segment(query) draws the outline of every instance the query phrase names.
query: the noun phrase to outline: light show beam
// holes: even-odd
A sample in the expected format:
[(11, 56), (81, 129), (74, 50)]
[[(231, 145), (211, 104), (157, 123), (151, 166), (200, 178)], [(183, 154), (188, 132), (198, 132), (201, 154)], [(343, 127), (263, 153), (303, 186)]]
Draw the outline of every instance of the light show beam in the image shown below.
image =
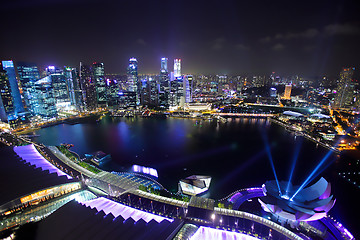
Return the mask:
[(332, 151), (329, 151), (325, 156), (315, 168), (305, 180), (300, 186), (290, 199), (291, 202), (295, 196), (307, 185), (315, 174), (326, 161), (329, 157), (331, 155)]
[(268, 156), (268, 158), (270, 162), (274, 175), (278, 188), (280, 196), (281, 195), (282, 195), (280, 188), (279, 182), (277, 176), (271, 153), (270, 146), (264, 133), (262, 135), (265, 146), (266, 152)]
[(302, 144), (302, 140), (299, 142), (298, 142), (297, 146), (296, 146), (293, 158), (290, 174), (288, 182), (286, 189), (286, 193), (284, 194), (287, 194), (289, 190), (292, 178), (296, 164), (300, 151), (301, 146)]

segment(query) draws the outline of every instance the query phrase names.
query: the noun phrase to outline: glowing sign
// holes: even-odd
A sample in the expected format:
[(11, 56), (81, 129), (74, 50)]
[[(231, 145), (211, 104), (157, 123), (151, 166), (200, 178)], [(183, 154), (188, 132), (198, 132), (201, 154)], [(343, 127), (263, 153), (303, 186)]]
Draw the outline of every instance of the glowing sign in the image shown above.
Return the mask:
[(132, 168), (133, 172), (135, 172), (147, 174), (153, 176), (157, 178), (158, 176), (157, 170), (152, 168), (151, 168), (137, 165), (133, 165)]

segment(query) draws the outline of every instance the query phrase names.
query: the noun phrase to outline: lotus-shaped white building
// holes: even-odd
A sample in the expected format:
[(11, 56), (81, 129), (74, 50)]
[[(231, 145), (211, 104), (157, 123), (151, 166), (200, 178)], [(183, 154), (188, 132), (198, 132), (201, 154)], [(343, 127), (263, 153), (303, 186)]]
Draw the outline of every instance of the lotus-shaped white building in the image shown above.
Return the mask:
[(318, 182), (300, 191), (294, 196), (294, 194), (299, 188), (299, 186), (292, 186), (289, 182), (283, 181), (279, 182), (279, 186), (275, 180), (266, 182), (262, 187), (265, 196), (258, 199), (263, 209), (281, 218), (294, 221), (311, 221), (323, 218), (333, 206), (336, 201), (331, 194), (331, 185), (322, 177)]

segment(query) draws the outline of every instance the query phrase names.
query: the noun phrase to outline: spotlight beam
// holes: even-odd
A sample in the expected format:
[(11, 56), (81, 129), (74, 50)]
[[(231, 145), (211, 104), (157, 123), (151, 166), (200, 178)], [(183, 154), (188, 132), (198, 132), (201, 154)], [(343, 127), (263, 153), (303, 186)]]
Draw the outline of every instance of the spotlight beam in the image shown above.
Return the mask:
[(272, 168), (277, 185), (279, 192), (280, 195), (282, 195), (282, 194), (279, 183), (275, 169), (275, 168), (272, 157), (270, 147), (266, 137), (264, 133), (262, 135), (264, 141), (266, 152), (268, 156), (268, 158), (270, 162), (270, 164)]
[(285, 195), (286, 194), (287, 194), (289, 190), (291, 179), (292, 181), (292, 178), (296, 164), (299, 154), (302, 143), (302, 139), (297, 145), (295, 150), (293, 159), (292, 163), (291, 170), (287, 186), (286, 191)]
[(294, 197), (307, 185), (315, 174), (326, 161), (329, 157), (331, 155), (332, 151), (329, 151), (325, 156), (315, 168), (300, 186), (296, 192), (293, 195), (290, 199), (291, 200), (293, 200)]

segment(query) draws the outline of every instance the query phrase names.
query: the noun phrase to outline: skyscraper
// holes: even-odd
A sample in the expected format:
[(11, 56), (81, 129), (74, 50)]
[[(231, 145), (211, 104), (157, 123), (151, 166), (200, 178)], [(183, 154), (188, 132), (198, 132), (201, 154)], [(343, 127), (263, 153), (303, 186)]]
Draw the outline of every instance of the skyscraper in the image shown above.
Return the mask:
[(10, 84), (12, 99), (13, 97), (14, 106), (14, 110), (15, 114), (17, 114), (23, 112), (24, 112), (23, 102), (22, 101), (19, 89), (19, 85), (17, 80), (16, 77), (16, 73), (13, 61), (9, 60), (10, 61), (2, 61), (2, 64), (3, 68), (6, 72)]
[(77, 110), (83, 110), (83, 103), (82, 92), (80, 84), (80, 81), (77, 69), (75, 68), (69, 67), (65, 67), (64, 69), (64, 73), (70, 98), (71, 104), (76, 107)]
[(191, 75), (187, 75), (187, 77), (186, 75), (183, 83), (185, 85), (183, 86), (184, 90), (185, 102), (188, 103), (192, 101), (193, 82), (193, 76)]
[(37, 64), (22, 62), (17, 62), (17, 67), (20, 83), (22, 89), (22, 93), (25, 100), (25, 106), (32, 112), (34, 112), (34, 104), (36, 101), (33, 91), (34, 84), (38, 79), (39, 81), (40, 77), (38, 69), (36, 65)]
[(107, 101), (106, 84), (105, 76), (104, 65), (103, 63), (98, 63), (96, 62), (92, 64), (92, 68), (94, 79), (94, 81), (96, 85), (96, 90), (97, 104), (99, 105), (106, 106)]
[(161, 74), (162, 72), (166, 73), (164, 72), (168, 73), (168, 58), (164, 58), (166, 57), (162, 58), (161, 59)]
[(290, 100), (291, 98), (291, 93), (292, 85), (287, 85), (285, 86), (285, 90), (284, 94), (283, 99)]
[(46, 77), (39, 80), (34, 83), (33, 89), (33, 93), (35, 96), (36, 102), (34, 105), (34, 114), (39, 115), (43, 117), (48, 118), (56, 117), (57, 115), (56, 102), (54, 96), (54, 92), (52, 84), (51, 76), (46, 76)]
[(90, 67), (86, 65), (83, 65), (80, 61), (80, 82), (84, 101), (86, 110), (89, 111), (96, 109), (97, 104), (96, 91), (96, 87), (95, 83), (93, 79), (93, 75)]
[(137, 93), (136, 94), (136, 101), (138, 105), (140, 102), (140, 96), (141, 84), (139, 80), (138, 79), (138, 63), (136, 58), (130, 58), (129, 60), (129, 64), (127, 69), (128, 81), (127, 80), (128, 87), (128, 91)]
[(3, 121), (7, 121), (9, 115), (13, 114), (14, 112), (13, 99), (11, 93), (10, 85), (8, 77), (5, 70), (2, 69), (2, 66), (0, 69), (0, 119)]
[(161, 58), (160, 78), (159, 83), (159, 90), (158, 105), (163, 108), (166, 109), (168, 108), (168, 104), (169, 90), (170, 92), (169, 85), (169, 81), (168, 62), (168, 58)]
[(334, 107), (340, 108), (345, 107), (350, 107), (354, 98), (354, 84), (352, 84), (352, 79), (354, 72), (355, 68), (344, 68), (340, 73), (339, 83), (336, 92), (334, 103)]
[(59, 107), (65, 104), (70, 104), (70, 100), (66, 79), (63, 70), (53, 66), (49, 66), (46, 70), (47, 73), (49, 78), (48, 81), (50, 81), (52, 85), (54, 96), (56, 102)]
[(181, 59), (174, 59), (174, 75), (175, 79), (176, 77), (180, 77), (181, 75)]

